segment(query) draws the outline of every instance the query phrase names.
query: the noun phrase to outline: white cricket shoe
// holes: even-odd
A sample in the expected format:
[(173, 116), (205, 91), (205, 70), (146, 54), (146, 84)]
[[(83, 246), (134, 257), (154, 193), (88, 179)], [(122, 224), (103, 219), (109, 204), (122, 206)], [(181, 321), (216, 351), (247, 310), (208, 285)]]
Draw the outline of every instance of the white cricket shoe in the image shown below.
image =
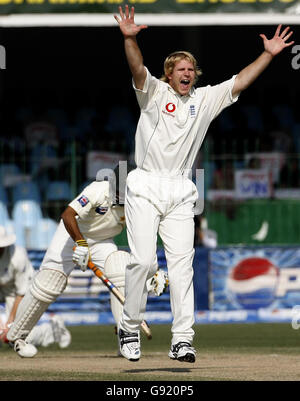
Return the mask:
[(131, 361), (137, 361), (139, 360), (141, 355), (140, 348), (140, 333), (138, 332), (134, 333), (130, 333), (125, 331), (121, 329), (120, 328), (118, 332), (119, 346), (120, 352), (122, 356)]
[(14, 343), (14, 351), (17, 352), (18, 355), (23, 358), (30, 358), (34, 357), (37, 353), (38, 351), (36, 347), (32, 344), (27, 343), (25, 340), (21, 339), (17, 339)]
[(57, 342), (60, 348), (66, 348), (70, 345), (71, 341), (71, 334), (69, 330), (66, 327), (62, 318), (63, 317), (61, 317), (57, 315), (53, 315), (50, 319), (51, 326), (52, 326), (54, 341)]
[(171, 359), (175, 360), (179, 360), (181, 362), (187, 362), (194, 363), (196, 358), (196, 352), (194, 348), (187, 342), (179, 342), (178, 344), (172, 345), (168, 355)]

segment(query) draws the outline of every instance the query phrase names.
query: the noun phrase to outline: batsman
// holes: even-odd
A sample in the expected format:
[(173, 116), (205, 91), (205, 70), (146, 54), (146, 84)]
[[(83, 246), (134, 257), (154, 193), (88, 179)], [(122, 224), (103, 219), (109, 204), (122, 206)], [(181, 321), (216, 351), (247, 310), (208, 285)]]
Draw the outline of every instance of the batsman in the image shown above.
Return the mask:
[[(84, 188), (82, 192), (70, 203), (62, 214), (62, 218), (42, 262), (40, 269), (32, 279), (32, 283), (18, 307), (15, 319), (7, 334), (8, 341), (14, 344), (14, 350), (22, 357), (32, 357), (36, 354), (37, 350), (25, 341), (27, 337), (42, 315), (47, 309), (66, 288), (68, 277), (76, 264), (82, 271), (86, 271), (88, 264), (92, 262), (103, 270), (107, 278), (113, 282), (120, 292), (124, 295), (125, 279), (125, 269), (128, 262), (129, 254), (123, 251), (119, 251), (113, 239), (116, 235), (120, 234), (125, 225), (124, 206), (120, 201), (122, 197), (118, 166), (111, 174), (105, 175), (101, 169), (97, 174), (96, 180)], [(157, 295), (161, 295), (167, 287), (168, 283), (167, 275), (156, 266), (155, 273), (147, 282), (148, 291)], [(115, 296), (111, 293), (111, 309), (116, 325), (118, 324), (124, 307)], [(110, 263), (105, 262), (110, 259)]]

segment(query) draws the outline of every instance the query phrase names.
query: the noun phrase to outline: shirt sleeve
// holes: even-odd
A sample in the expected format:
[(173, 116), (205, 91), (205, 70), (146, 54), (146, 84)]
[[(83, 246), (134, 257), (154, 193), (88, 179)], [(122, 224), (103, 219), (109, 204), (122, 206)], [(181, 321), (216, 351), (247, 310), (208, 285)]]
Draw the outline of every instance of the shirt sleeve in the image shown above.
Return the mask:
[(145, 110), (153, 98), (159, 85), (159, 80), (155, 77), (150, 74), (149, 70), (145, 67), (147, 73), (143, 89), (137, 89), (135, 86), (134, 81), (132, 81), (133, 87), (135, 91), (138, 103), (140, 108)]
[(232, 96), (232, 91), (236, 76), (235, 74), (231, 79), (225, 81), (217, 85), (209, 86), (209, 97), (208, 106), (211, 117), (211, 120), (215, 119), (224, 109), (234, 103), (239, 99), (237, 95), (234, 99)]
[(105, 193), (109, 184), (106, 182), (94, 182), (84, 188), (84, 189), (73, 201), (69, 203), (69, 206), (73, 208), (77, 213), (79, 217), (83, 219), (88, 216), (91, 210), (96, 207), (103, 203), (105, 199)]

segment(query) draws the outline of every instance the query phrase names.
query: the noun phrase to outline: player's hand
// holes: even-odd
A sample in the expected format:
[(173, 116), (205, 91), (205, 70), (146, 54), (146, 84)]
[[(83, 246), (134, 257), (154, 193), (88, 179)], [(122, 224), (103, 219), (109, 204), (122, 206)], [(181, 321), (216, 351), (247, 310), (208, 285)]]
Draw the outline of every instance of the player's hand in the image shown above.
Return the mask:
[(6, 343), (4, 342), (6, 342), (6, 336), (8, 329), (6, 329), (2, 328), (1, 330), (0, 328), (0, 342)]
[(136, 25), (134, 19), (134, 7), (131, 7), (130, 14), (128, 5), (125, 5), (125, 13), (124, 15), (123, 10), (121, 6), (119, 8), (120, 17), (119, 17), (115, 14), (114, 17), (119, 24), (121, 32), (123, 33), (124, 37), (130, 37), (135, 36), (143, 29), (147, 28), (147, 26), (145, 25)]
[(287, 41), (291, 36), (293, 34), (293, 30), (289, 32), (290, 28), (290, 27), (285, 28), (280, 34), (280, 32), (282, 27), (281, 23), (277, 28), (273, 38), (269, 40), (268, 40), (264, 34), (260, 34), (260, 36), (263, 40), (265, 51), (266, 51), (274, 57), (275, 56), (281, 52), (285, 47), (291, 46), (294, 42), (295, 41), (287, 42)]
[(75, 264), (79, 266), (82, 271), (86, 271), (88, 262), (90, 258), (89, 248), (87, 243), (86, 240), (80, 240), (76, 241), (77, 246), (74, 248), (72, 259)]
[(147, 281), (146, 284), (148, 292), (158, 296), (162, 295), (167, 290), (169, 283), (168, 274), (163, 271), (159, 269), (158, 269), (154, 276)]
[(7, 339), (7, 331), (8, 333), (10, 326), (13, 324), (9, 324), (4, 327), (0, 328), (0, 342), (6, 343), (10, 343), (9, 342)]

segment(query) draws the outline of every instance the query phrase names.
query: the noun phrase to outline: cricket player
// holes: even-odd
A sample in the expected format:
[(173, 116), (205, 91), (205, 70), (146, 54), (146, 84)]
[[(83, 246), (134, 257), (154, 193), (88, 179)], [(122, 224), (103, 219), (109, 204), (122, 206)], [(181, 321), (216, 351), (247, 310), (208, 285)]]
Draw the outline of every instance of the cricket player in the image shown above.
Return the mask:
[[(8, 342), (6, 338), (7, 332), (15, 318), (18, 307), (23, 298), (26, 291), (30, 285), (34, 272), (32, 265), (24, 248), (15, 244), (16, 238), (15, 234), (8, 234), (3, 226), (0, 226), (0, 302), (6, 305), (0, 308), (0, 339), (3, 343)], [(37, 352), (36, 346), (48, 346), (56, 341), (62, 349), (66, 347), (71, 343), (71, 336), (68, 330), (67, 330), (61, 317), (53, 314), (49, 322), (45, 322), (40, 325), (35, 326), (26, 340), (29, 344), (28, 349), (35, 353)]]
[(263, 72), (277, 54), (295, 42), (287, 42), (292, 34), (287, 26), (283, 31), (279, 25), (273, 38), (269, 40), (262, 34), (264, 50), (256, 60), (230, 79), (217, 85), (195, 88), (194, 86), (200, 73), (195, 58), (187, 51), (176, 51), (167, 57), (164, 64), (164, 76), (160, 79), (155, 78), (144, 65), (142, 55), (136, 39), (137, 34), (148, 26), (134, 24), (134, 6), (130, 10), (126, 4), (125, 11), (119, 6), (119, 15), (114, 16), (124, 37), (125, 54), (133, 77), (133, 84), (140, 110), (140, 115), (135, 138), (135, 161), (138, 168), (128, 174), (125, 207), (128, 241), (131, 252), (131, 260), (126, 269), (125, 303), (122, 317), (119, 324), (119, 336), (120, 350), (123, 356), (132, 361), (137, 361), (140, 357), (140, 323), (143, 317), (147, 296), (145, 282), (153, 273), (152, 268), (156, 253), (157, 232), (159, 233), (164, 245), (168, 268), (171, 307), (173, 315), (171, 348), (168, 357), (181, 361), (195, 362), (195, 351), (192, 345), (194, 334), (193, 328), (194, 320), (193, 270), (192, 266), (194, 253), (193, 244), (194, 234), (193, 207), (198, 196), (196, 187), (188, 177), (211, 121), (219, 115), (222, 110), (236, 102), (240, 93), (244, 90)]
[[(116, 235), (120, 234), (125, 225), (124, 204), (119, 204), (118, 199), (122, 196), (119, 187), (119, 180), (115, 176), (114, 171), (105, 181), (101, 169), (97, 174), (96, 180), (89, 185), (70, 203), (62, 214), (62, 218), (42, 262), (40, 269), (33, 279), (32, 284), (19, 305), (15, 319), (7, 334), (7, 339), (14, 344), (14, 350), (22, 357), (33, 357), (35, 354), (25, 339), (47, 308), (64, 290), (67, 284), (67, 278), (77, 264), (84, 272), (90, 259), (98, 266), (104, 268), (107, 257), (113, 252), (117, 251), (117, 247), (113, 239)], [(105, 275), (124, 293), (125, 281), (125, 265), (121, 264), (114, 266), (110, 266), (109, 271), (105, 271)], [(160, 269), (148, 282), (148, 291), (160, 296), (165, 289), (168, 283), (166, 275)], [(111, 310), (117, 325), (123, 310), (123, 306), (112, 293), (111, 296)], [(158, 270), (156, 264), (154, 274)]]

